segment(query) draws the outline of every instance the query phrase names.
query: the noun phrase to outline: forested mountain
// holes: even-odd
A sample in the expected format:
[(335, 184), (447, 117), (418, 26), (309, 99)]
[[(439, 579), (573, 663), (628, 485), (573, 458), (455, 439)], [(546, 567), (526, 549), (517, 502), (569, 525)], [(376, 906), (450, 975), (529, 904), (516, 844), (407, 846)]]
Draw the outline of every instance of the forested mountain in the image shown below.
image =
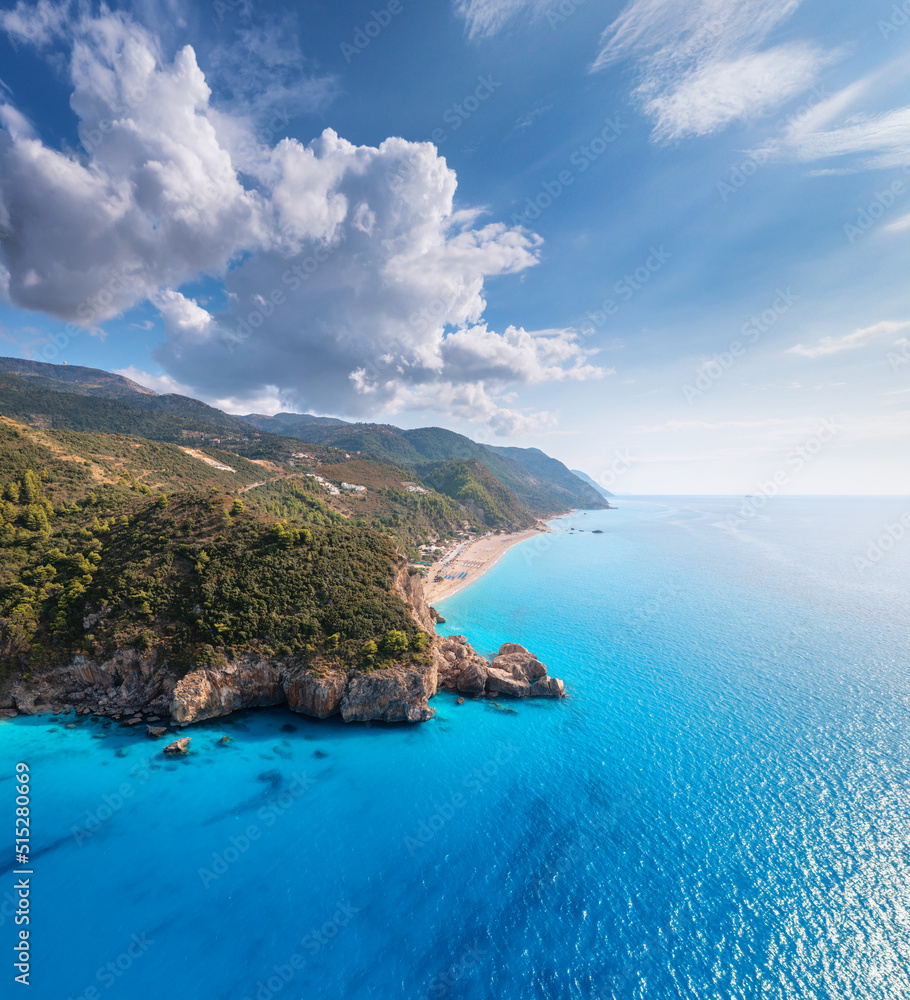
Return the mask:
[(463, 435), (438, 427), (405, 430), (390, 425), (372, 424), (341, 424), (302, 414), (279, 414), (274, 417), (250, 415), (245, 418), (262, 431), (279, 430), (284, 434), (364, 454), (413, 469), (419, 475), (429, 475), (433, 465), (439, 462), (477, 460), (504, 486), (513, 491), (528, 510), (538, 516), (565, 512), (577, 508), (595, 509), (605, 506), (601, 494), (568, 470), (564, 464), (538, 450), (482, 445)]
[[(15, 358), (0, 357), (0, 373), (16, 375), (30, 379), (34, 385), (44, 388), (62, 386), (62, 391), (113, 398), (131, 397), (136, 395), (155, 396), (155, 391), (117, 374), (82, 366), (58, 365)], [(45, 381), (50, 381), (51, 385), (44, 385)]]
[(121, 376), (89, 368), (0, 358), (0, 412), (26, 423), (87, 432), (126, 433), (161, 441), (178, 442), (206, 438), (249, 458), (285, 460), (300, 446), (292, 446), (287, 438), (364, 455), (408, 470), (407, 477), (422, 479), (440, 462), (476, 460), (505, 488), (513, 492), (524, 511), (538, 517), (562, 513), (574, 508), (596, 508), (605, 506), (600, 492), (568, 470), (562, 463), (539, 450), (482, 445), (461, 434), (437, 427), (404, 430), (390, 425), (348, 423), (339, 419), (288, 413), (236, 417), (194, 399), (176, 394), (158, 394)]
[(456, 460), (435, 464), (424, 473), (423, 481), (441, 493), (453, 498), (473, 512), (481, 516), (486, 523), (493, 527), (511, 530), (517, 527), (532, 527), (537, 521), (518, 501), (516, 495), (498, 480), (476, 459)]

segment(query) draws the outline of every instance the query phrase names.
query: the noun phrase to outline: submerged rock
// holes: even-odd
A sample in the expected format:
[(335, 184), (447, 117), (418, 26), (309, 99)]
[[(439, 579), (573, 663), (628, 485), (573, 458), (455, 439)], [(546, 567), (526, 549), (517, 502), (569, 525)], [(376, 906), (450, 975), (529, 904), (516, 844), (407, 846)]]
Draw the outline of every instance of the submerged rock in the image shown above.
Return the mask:
[(167, 727), (147, 725), (146, 732), (148, 737), (157, 739), (163, 737), (167, 732)]

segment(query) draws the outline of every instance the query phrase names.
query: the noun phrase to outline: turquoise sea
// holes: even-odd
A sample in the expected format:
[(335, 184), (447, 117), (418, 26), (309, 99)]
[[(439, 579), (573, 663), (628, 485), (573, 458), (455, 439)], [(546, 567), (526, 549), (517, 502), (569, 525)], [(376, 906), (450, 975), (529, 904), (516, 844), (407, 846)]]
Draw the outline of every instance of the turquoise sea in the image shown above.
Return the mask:
[[(13, 765), (28, 762), (33, 796), (32, 985), (23, 995), (39, 1000), (128, 1000), (175, 995), (187, 1000), (315, 1000), (319, 998), (596, 998), (600, 1000), (899, 1000), (910, 997), (910, 536), (899, 520), (910, 510), (907, 499), (776, 499), (762, 507), (741, 498), (620, 498), (617, 510), (580, 513), (553, 522), (553, 532), (513, 548), (493, 571), (442, 606), (448, 632), (466, 634), (482, 653), (514, 640), (532, 648), (567, 685), (567, 700), (463, 704), (441, 694), (436, 719), (420, 727), (352, 726), (265, 709), (192, 728), (192, 755), (167, 762), (157, 744), (126, 728), (63, 717), (20, 718), (0, 725), (0, 796), (7, 861), (13, 846)], [(12, 864), (0, 886), (3, 996), (15, 996)]]

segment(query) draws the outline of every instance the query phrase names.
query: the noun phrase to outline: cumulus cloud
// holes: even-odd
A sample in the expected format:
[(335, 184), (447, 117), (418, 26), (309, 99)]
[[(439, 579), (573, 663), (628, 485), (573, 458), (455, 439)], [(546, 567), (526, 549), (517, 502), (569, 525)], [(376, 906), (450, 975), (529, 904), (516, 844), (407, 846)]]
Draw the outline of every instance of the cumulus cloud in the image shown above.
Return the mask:
[[(273, 143), (253, 133), (250, 114), (236, 95), (218, 105), (189, 45), (167, 61), (154, 37), (121, 13), (64, 19), (29, 30), (24, 4), (0, 16), (0, 25), (41, 45), (54, 32), (71, 45), (72, 102), (85, 152), (77, 157), (51, 148), (38, 139), (21, 114), (8, 104), (0, 133), (0, 272), (12, 303), (91, 327), (147, 299), (159, 309), (167, 333), (156, 358), (176, 384), (235, 409), (289, 407), (363, 417), (417, 406), (486, 421), (500, 431), (547, 424), (553, 416), (516, 410), (508, 393), (517, 385), (601, 377), (572, 331), (491, 330), (483, 320), (487, 278), (521, 272), (536, 264), (539, 238), (520, 228), (480, 222), (481, 212), (455, 207), (456, 176), (432, 145), (390, 138), (375, 146), (355, 146), (328, 129), (308, 144), (288, 137)], [(223, 280), (225, 296), (220, 308), (207, 308), (180, 289), (204, 274)], [(274, 51), (275, 40), (265, 39), (263, 51)]]
[(787, 353), (795, 354), (814, 359), (860, 348), (872, 340), (887, 336), (892, 336), (910, 328), (910, 321), (883, 321), (839, 337), (826, 336), (813, 345), (797, 344), (789, 349)]
[(250, 257), (226, 274), (227, 305), (213, 315), (175, 298), (167, 304), (168, 340), (158, 355), (166, 369), (212, 393), (220, 386), (238, 396), (247, 382), (275, 384), (288, 406), (358, 416), (422, 407), (490, 420), (495, 411), (494, 396), (513, 385), (598, 377), (602, 371), (589, 363), (574, 334), (568, 331), (529, 332), (512, 328), (499, 335), (482, 322), (485, 280), (492, 275), (516, 273), (536, 263), (537, 238), (500, 224), (477, 225), (474, 215), (454, 211), (455, 176), (431, 145), (387, 138), (379, 147), (355, 146), (328, 130), (308, 146), (291, 139), (281, 142), (262, 165), (261, 178), (271, 192), (268, 204), (276, 245)]
[[(82, 19), (73, 26), (71, 65), (72, 103), (87, 156), (68, 155), (46, 146), (18, 121), (0, 132), (0, 220), (3, 262), (9, 273), (9, 295), (15, 305), (87, 324), (95, 324), (152, 295), (160, 287), (174, 287), (200, 274), (221, 272), (239, 249), (257, 245), (263, 238), (259, 195), (243, 188), (207, 114), (210, 92), (190, 47), (182, 49), (170, 64), (163, 63), (154, 38), (122, 14), (106, 13), (95, 19)], [(28, 32), (22, 4), (0, 21), (1, 25)]]
[(599, 53), (592, 67), (595, 72), (624, 59), (636, 60), (641, 78), (634, 94), (655, 122), (655, 139), (670, 140), (713, 133), (735, 121), (746, 121), (767, 113), (808, 87), (832, 56), (811, 44), (794, 42), (761, 49), (771, 32), (794, 13), (802, 0), (633, 0), (604, 32)]
[[(253, 412), (272, 415), (284, 409), (277, 388), (273, 386), (266, 386), (259, 396), (246, 396), (241, 399), (230, 397), (208, 397), (203, 400), (209, 404), (231, 413), (242, 413)], [(115, 372), (161, 394), (198, 395), (195, 387), (180, 382), (171, 376), (163, 373), (151, 373), (133, 365), (119, 369)]]

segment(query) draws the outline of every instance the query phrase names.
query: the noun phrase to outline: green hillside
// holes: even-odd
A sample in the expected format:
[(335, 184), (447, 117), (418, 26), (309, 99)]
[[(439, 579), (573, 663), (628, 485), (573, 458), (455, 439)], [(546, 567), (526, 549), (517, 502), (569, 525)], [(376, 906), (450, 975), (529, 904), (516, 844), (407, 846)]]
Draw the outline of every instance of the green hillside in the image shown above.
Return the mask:
[(36, 387), (45, 388), (65, 387), (63, 391), (110, 398), (131, 398), (138, 395), (156, 396), (154, 391), (120, 375), (82, 366), (58, 365), (15, 358), (0, 357), (0, 374), (17, 375), (30, 380)]
[(399, 559), (393, 538), (349, 521), (313, 496), (290, 517), (280, 519), (265, 513), (254, 498), (223, 492), (227, 480), (235, 487), (238, 474), (212, 469), (173, 446), (120, 437), (37, 430), (0, 419), (0, 676), (17, 667), (35, 668), (66, 661), (76, 653), (105, 657), (118, 647), (156, 648), (182, 669), (243, 650), (318, 658), (348, 667), (360, 665), (363, 644), (382, 641), (389, 631), (403, 631), (415, 656), (424, 644), (404, 603), (391, 590)]
[(437, 464), (424, 473), (423, 480), (439, 492), (453, 498), (476, 514), (491, 528), (512, 530), (516, 527), (525, 528), (534, 526), (536, 519), (523, 509), (514, 493), (502, 484), (476, 459), (465, 461), (453, 461)]
[(279, 414), (274, 417), (254, 415), (245, 418), (262, 431), (280, 428), (282, 433), (363, 454), (410, 468), (426, 482), (434, 466), (440, 462), (477, 460), (504, 486), (513, 492), (530, 513), (539, 516), (560, 513), (576, 508), (596, 509), (604, 506), (603, 497), (589, 485), (575, 476), (560, 462), (537, 449), (505, 448), (481, 445), (463, 435), (438, 427), (403, 430), (390, 425), (368, 424), (339, 424), (302, 414)]

